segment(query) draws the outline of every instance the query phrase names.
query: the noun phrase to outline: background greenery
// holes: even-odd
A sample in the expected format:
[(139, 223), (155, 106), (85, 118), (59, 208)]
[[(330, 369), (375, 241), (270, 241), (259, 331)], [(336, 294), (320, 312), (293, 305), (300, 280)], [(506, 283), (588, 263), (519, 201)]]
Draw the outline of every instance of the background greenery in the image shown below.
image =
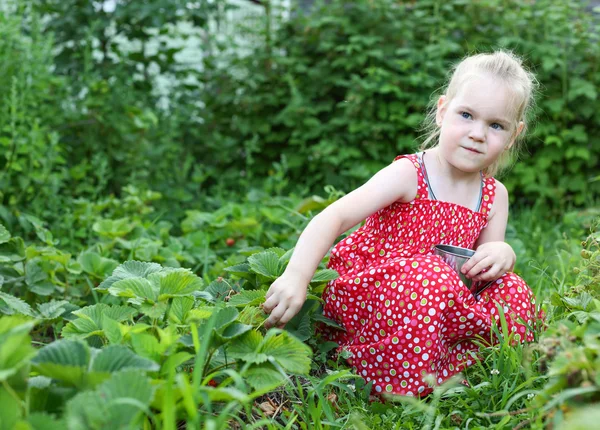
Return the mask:
[[(267, 1), (264, 19), (240, 24), (244, 40), (227, 38), (222, 31), (232, 5), (224, 1), (122, 0), (109, 12), (90, 0), (5, 2), (0, 17), (0, 314), (0, 428), (173, 428), (186, 422), (189, 427), (322, 428), (349, 426), (360, 428), (525, 428), (589, 428), (597, 422), (600, 385), (598, 337), (600, 316), (598, 224), (599, 160), (598, 115), (599, 52), (597, 14), (580, 1), (512, 0), (332, 1), (288, 18)], [(369, 390), (315, 334), (315, 323), (325, 323), (319, 311), (320, 291), (333, 274), (323, 270), (314, 277), (306, 306), (282, 333), (264, 330), (260, 304), (271, 281), (284, 269), (298, 235), (310, 217), (401, 154), (414, 151), (419, 142), (418, 127), (449, 66), (467, 54), (505, 47), (523, 56), (542, 84), (523, 158), (503, 178), (514, 202), (507, 238), (518, 254), (518, 272), (529, 282), (548, 316), (532, 345), (514, 347), (506, 335), (497, 347), (483, 349), (484, 361), (467, 372), (470, 389), (450, 381), (425, 401), (404, 401), (401, 405), (369, 403)], [(195, 62), (180, 61), (184, 47), (170, 42), (187, 38), (202, 53)]]

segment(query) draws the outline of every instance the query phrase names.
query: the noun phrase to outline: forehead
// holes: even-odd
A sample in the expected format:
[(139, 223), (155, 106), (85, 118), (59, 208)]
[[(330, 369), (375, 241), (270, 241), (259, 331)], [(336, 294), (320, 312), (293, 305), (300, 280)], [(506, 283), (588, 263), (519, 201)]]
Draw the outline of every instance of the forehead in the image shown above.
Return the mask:
[(481, 115), (499, 118), (504, 118), (508, 120), (514, 119), (516, 108), (516, 99), (515, 95), (506, 84), (499, 80), (487, 75), (475, 75), (465, 80), (459, 87), (456, 95), (451, 102), (454, 107), (462, 106), (471, 108)]

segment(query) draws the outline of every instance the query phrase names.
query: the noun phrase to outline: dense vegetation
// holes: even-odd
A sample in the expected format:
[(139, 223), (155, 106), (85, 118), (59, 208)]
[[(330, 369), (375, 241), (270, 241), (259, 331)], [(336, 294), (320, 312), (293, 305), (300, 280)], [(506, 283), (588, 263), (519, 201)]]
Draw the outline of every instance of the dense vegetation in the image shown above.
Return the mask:
[[(349, 426), (360, 428), (592, 428), (600, 417), (600, 243), (598, 108), (599, 53), (597, 17), (578, 1), (516, 0), (394, 2), (390, 0), (346, 2), (336, 0), (310, 14), (296, 14), (284, 20), (273, 7), (262, 25), (243, 30), (253, 43), (238, 51), (217, 36), (228, 5), (222, 1), (192, 3), (168, 0), (119, 1), (114, 12), (91, 0), (8, 2), (0, 17), (0, 316), (0, 429), (217, 428), (327, 428)], [(369, 397), (370, 386), (349, 371), (342, 358), (332, 354), (336, 344), (323, 343), (315, 332), (315, 324), (335, 324), (320, 316), (320, 292), (335, 273), (321, 267), (311, 282), (309, 300), (285, 330), (265, 330), (261, 304), (268, 286), (285, 268), (296, 239), (309, 218), (402, 152), (413, 152), (429, 95), (441, 85), (448, 66), (468, 52), (504, 46), (524, 55), (542, 85), (536, 115), (522, 160), (503, 178), (515, 201), (507, 238), (519, 257), (517, 271), (531, 284), (546, 314), (531, 345), (515, 346), (499, 326), (500, 345), (482, 350), (483, 361), (465, 372), (470, 388), (450, 380), (427, 399), (383, 404)], [(171, 40), (193, 36), (202, 41), (203, 57), (193, 64), (177, 60), (182, 48)], [(170, 78), (166, 93), (156, 74)]]

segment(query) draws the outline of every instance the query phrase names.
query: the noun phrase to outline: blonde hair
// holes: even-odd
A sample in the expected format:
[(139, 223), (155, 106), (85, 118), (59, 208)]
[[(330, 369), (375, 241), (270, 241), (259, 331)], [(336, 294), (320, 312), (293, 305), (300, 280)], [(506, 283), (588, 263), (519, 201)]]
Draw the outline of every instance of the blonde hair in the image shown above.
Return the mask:
[[(494, 176), (503, 169), (509, 166), (517, 159), (522, 140), (527, 128), (527, 119), (533, 107), (533, 96), (538, 84), (535, 76), (524, 68), (521, 58), (509, 51), (499, 50), (492, 53), (478, 54), (467, 57), (453, 67), (451, 76), (447, 84), (443, 89), (446, 99), (445, 103), (449, 103), (458, 93), (462, 85), (469, 79), (475, 76), (490, 75), (504, 83), (511, 91), (514, 103), (512, 112), (515, 120), (512, 129), (511, 140), (516, 136), (518, 123), (522, 121), (524, 126), (511, 148), (503, 153), (493, 164), (487, 167), (483, 173), (489, 177)], [(422, 126), (425, 138), (419, 149), (424, 150), (438, 145), (438, 138), (440, 134), (440, 129), (436, 122), (437, 104), (437, 97), (434, 97)]]

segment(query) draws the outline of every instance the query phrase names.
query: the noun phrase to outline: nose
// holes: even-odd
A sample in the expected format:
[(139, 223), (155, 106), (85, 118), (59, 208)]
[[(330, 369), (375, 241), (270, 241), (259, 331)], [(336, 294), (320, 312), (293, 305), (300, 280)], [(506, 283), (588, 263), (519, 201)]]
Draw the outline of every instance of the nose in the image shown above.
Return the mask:
[(471, 139), (477, 142), (481, 142), (485, 141), (486, 133), (486, 127), (483, 123), (478, 121), (474, 121), (470, 129), (469, 136)]

